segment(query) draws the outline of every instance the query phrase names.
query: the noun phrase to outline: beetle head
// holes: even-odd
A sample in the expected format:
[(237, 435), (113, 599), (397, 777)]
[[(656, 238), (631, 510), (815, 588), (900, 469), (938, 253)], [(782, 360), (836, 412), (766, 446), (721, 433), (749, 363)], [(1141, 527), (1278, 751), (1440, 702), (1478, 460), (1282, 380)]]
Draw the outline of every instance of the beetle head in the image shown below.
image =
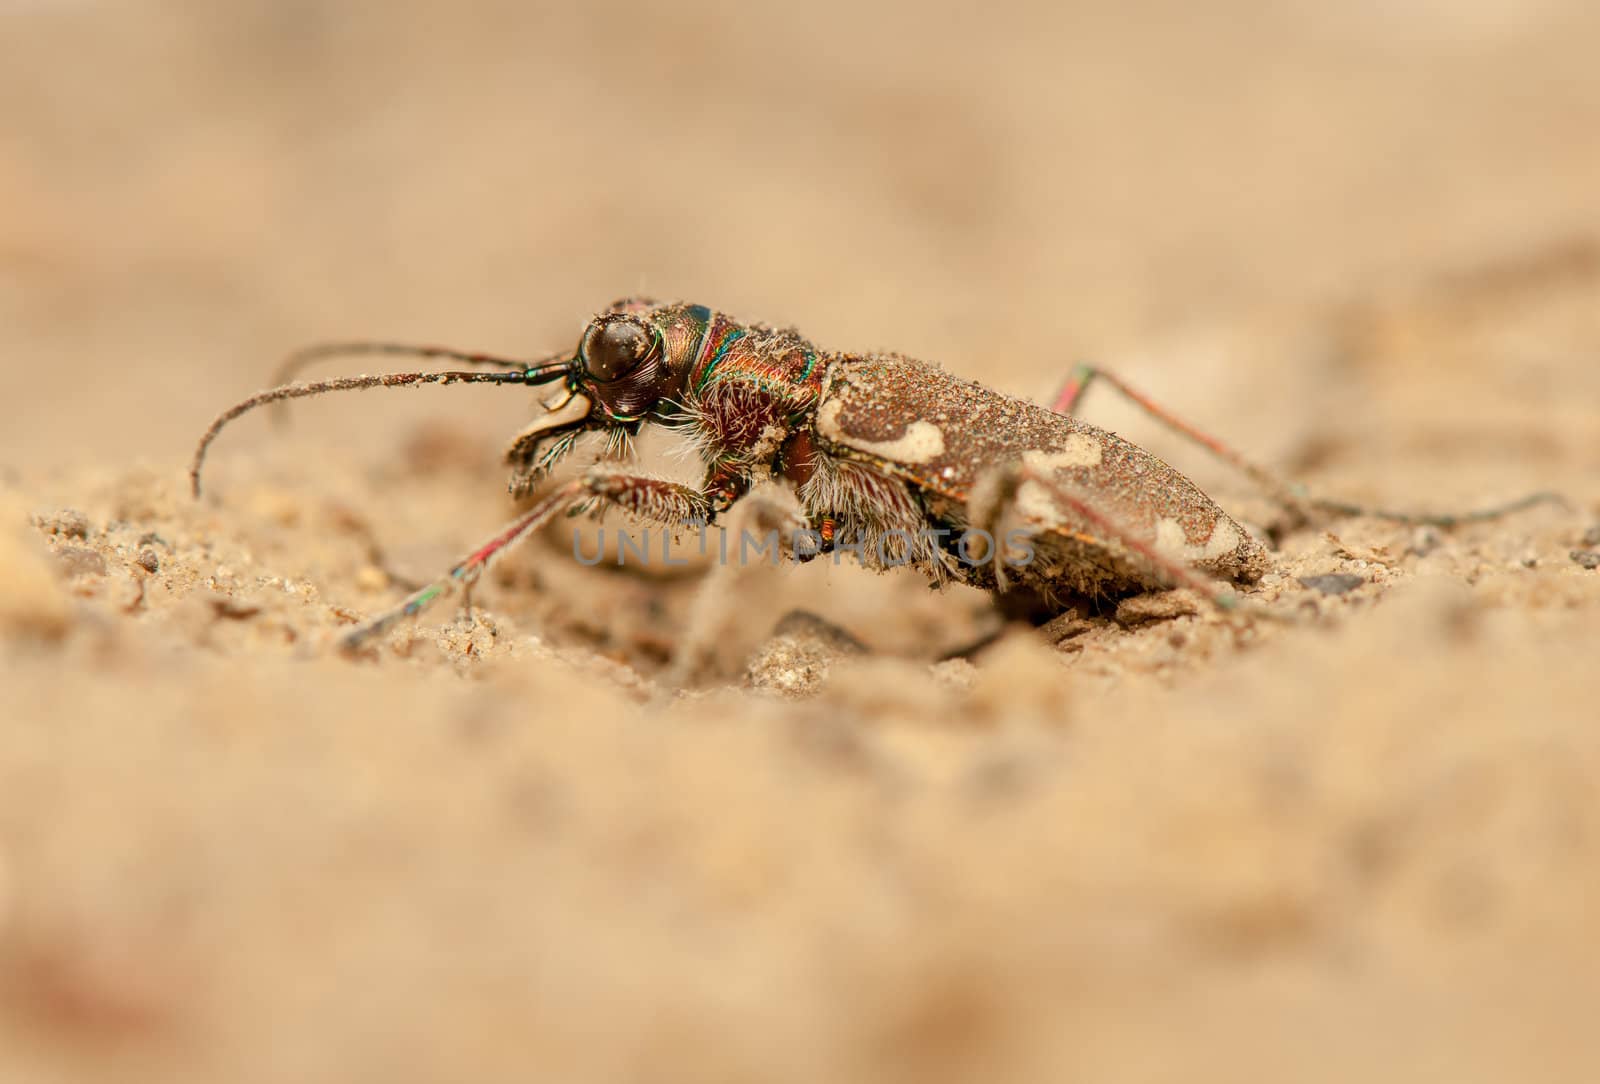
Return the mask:
[[(555, 394), (544, 401), (544, 408), (513, 442), (506, 456), (514, 468), (513, 490), (532, 483), (569, 450), (582, 432), (606, 431), (612, 451), (625, 448), (642, 420), (677, 399), (711, 322), (709, 309), (696, 305), (661, 305), (644, 298), (621, 299), (588, 323), (572, 355), (561, 354), (532, 363), (438, 347), (379, 342), (347, 342), (315, 346), (291, 356), (279, 370), (281, 385), (246, 399), (217, 418), (203, 436), (190, 469), (196, 494), (206, 450), (221, 429), (241, 414), (263, 405), (340, 390), (424, 384), (493, 383), (527, 387), (560, 382)], [(415, 372), (344, 378), (303, 384), (288, 382), (308, 363), (339, 354), (380, 354), (448, 359), (499, 372)]]
[(584, 432), (605, 431), (608, 454), (621, 455), (643, 420), (668, 408), (682, 395), (686, 375), (695, 363), (712, 315), (704, 305), (662, 304), (646, 298), (630, 298), (617, 301), (588, 322), (567, 367), (562, 387), (543, 401), (543, 410), (514, 438), (505, 456), (513, 469), (512, 492), (525, 493), (561, 459)]

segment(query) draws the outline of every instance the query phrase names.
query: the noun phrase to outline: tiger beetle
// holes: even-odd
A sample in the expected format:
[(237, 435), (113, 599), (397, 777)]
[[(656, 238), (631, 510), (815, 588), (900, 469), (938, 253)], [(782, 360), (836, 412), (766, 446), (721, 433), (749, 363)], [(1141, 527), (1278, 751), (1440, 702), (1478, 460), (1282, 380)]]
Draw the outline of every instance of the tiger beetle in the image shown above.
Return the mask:
[[(701, 305), (634, 298), (620, 300), (590, 320), (574, 351), (532, 362), (435, 347), (373, 342), (324, 344), (302, 351), (286, 361), (279, 386), (252, 396), (221, 414), (203, 434), (189, 472), (198, 499), (205, 453), (222, 428), (243, 413), (266, 404), (349, 389), (478, 383), (556, 387), (506, 450), (512, 496), (528, 497), (588, 432), (604, 436), (600, 461), (552, 489), (440, 577), (343, 637), (344, 649), (355, 650), (443, 597), (469, 590), (495, 560), (558, 516), (615, 507), (663, 527), (711, 523), (760, 481), (790, 486), (814, 547), (788, 551), (799, 559), (847, 545), (868, 568), (910, 565), (938, 584), (962, 582), (1059, 610), (1068, 599), (1105, 598), (1170, 587), (1191, 587), (1224, 611), (1238, 606), (1238, 596), (1217, 580), (1254, 584), (1270, 566), (1267, 549), (1192, 481), (1137, 445), (1073, 416), (1091, 382), (1103, 381), (1160, 421), (1246, 474), (1293, 516), (1369, 514), (1403, 522), (1448, 526), (1502, 515), (1549, 498), (1547, 493), (1465, 515), (1411, 515), (1312, 498), (1165, 410), (1108, 371), (1079, 365), (1050, 409), (960, 379), (931, 364), (898, 355), (822, 352), (794, 330), (741, 322)], [(648, 423), (680, 431), (706, 466), (698, 488), (626, 470), (637, 433)], [(475, 368), (287, 382), (308, 362), (343, 353), (441, 358)]]

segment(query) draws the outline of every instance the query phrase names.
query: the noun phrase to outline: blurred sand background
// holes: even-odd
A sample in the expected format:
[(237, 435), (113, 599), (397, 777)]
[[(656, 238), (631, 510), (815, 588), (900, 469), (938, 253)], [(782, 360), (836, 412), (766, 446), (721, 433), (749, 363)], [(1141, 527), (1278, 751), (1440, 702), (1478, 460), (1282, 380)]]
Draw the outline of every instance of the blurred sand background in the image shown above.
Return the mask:
[[(1072, 4), (589, 4), (0, 1), (0, 1081), (404, 1081), (1581, 1080), (1600, 1074), (1592, 1005), (1600, 989), (1600, 573), (1580, 563), (1600, 538), (1600, 8), (1574, 0)], [(737, 610), (706, 608), (695, 577), (667, 581), (575, 567), (556, 537), (505, 562), (470, 622), (439, 611), (355, 664), (325, 654), (331, 636), (400, 596), (383, 569), (427, 577), (511, 515), (497, 450), (530, 407), (526, 394), (467, 388), (333, 397), (297, 407), (286, 431), (249, 418), (218, 442), (205, 501), (188, 501), (182, 471), (202, 427), (305, 341), (370, 335), (529, 355), (567, 345), (595, 308), (640, 291), (801, 327), (822, 346), (910, 352), (1017, 395), (1045, 400), (1074, 359), (1097, 358), (1259, 458), (1331, 495), (1448, 510), (1553, 487), (1570, 503), (1447, 532), (1350, 519), (1288, 534), (1262, 602), (1306, 619), (1289, 629), (1196, 616), (1088, 617), (1008, 637), (970, 662), (935, 662), (993, 621), (981, 597), (826, 562), (718, 582)], [(1270, 518), (1259, 496), (1098, 391), (1086, 414), (1171, 458), (1254, 525)], [(669, 668), (685, 627), (709, 614), (727, 627), (676, 698)], [(1355, 574), (1357, 590), (1324, 596), (1297, 575)], [(802, 605), (865, 646), (790, 621)]]

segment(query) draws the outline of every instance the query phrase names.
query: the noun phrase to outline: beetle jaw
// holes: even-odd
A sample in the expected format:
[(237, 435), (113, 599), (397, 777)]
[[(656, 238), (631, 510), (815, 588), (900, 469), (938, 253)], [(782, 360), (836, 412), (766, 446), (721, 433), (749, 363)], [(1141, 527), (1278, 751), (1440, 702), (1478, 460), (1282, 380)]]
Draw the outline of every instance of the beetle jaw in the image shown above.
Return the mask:
[(505, 453), (506, 460), (515, 465), (527, 464), (545, 440), (560, 431), (589, 428), (594, 404), (590, 398), (568, 386), (563, 386), (543, 401), (544, 411), (514, 436)]

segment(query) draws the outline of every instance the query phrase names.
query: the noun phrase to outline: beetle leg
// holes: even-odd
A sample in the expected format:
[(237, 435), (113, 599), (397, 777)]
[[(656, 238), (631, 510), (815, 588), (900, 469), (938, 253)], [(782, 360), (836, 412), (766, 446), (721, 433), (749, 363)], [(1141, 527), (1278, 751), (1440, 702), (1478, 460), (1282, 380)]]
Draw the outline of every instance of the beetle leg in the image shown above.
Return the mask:
[(486, 569), (506, 552), (564, 512), (586, 510), (597, 505), (616, 506), (643, 518), (674, 526), (709, 513), (706, 498), (697, 490), (677, 483), (594, 468), (582, 476), (558, 487), (467, 555), (442, 576), (411, 594), (403, 602), (351, 631), (340, 641), (343, 651), (356, 651), (400, 621), (414, 616), (438, 600), (459, 591), (469, 591)]
[(1231, 592), (1218, 589), (1216, 584), (1181, 561), (1169, 557), (1157, 550), (1154, 545), (1060, 484), (1054, 477), (1021, 463), (1013, 463), (998, 468), (977, 491), (986, 494), (972, 519), (996, 540), (997, 553), (992, 554), (997, 587), (1005, 590), (1005, 553), (1000, 538), (1000, 527), (1019, 505), (1023, 485), (1032, 484), (1043, 489), (1060, 510), (1071, 512), (1093, 532), (1073, 531), (1061, 526), (1044, 525), (1041, 529), (1053, 529), (1092, 546), (1104, 547), (1108, 541), (1118, 544), (1139, 558), (1153, 571), (1172, 585), (1197, 591), (1220, 609), (1229, 610), (1238, 607), (1238, 597)]
[(642, 519), (676, 527), (688, 520), (710, 520), (712, 513), (707, 495), (699, 489), (678, 483), (596, 466), (575, 481), (583, 494), (577, 506), (584, 509), (601, 505), (614, 506)]
[(1050, 408), (1055, 412), (1069, 416), (1074, 414), (1080, 399), (1095, 380), (1103, 381), (1163, 425), (1194, 442), (1225, 463), (1240, 471), (1301, 524), (1309, 519), (1305, 487), (1288, 481), (1246, 459), (1241, 453), (1182, 419), (1131, 386), (1116, 374), (1092, 365), (1081, 363), (1075, 366)]
[(800, 563), (806, 563), (825, 553), (832, 551), (838, 530), (838, 522), (834, 517), (825, 515), (813, 521), (812, 528), (815, 534), (812, 545), (803, 550), (797, 547), (793, 549), (795, 560)]
[(1102, 380), (1157, 421), (1194, 442), (1253, 481), (1272, 500), (1287, 512), (1294, 527), (1310, 522), (1314, 513), (1337, 517), (1366, 516), (1408, 525), (1450, 527), (1465, 523), (1496, 519), (1541, 503), (1565, 503), (1558, 493), (1543, 491), (1491, 507), (1459, 513), (1428, 514), (1384, 509), (1343, 501), (1311, 497), (1303, 484), (1291, 482), (1252, 462), (1232, 448), (1180, 418), (1109, 371), (1087, 364), (1077, 364), (1051, 406), (1052, 411), (1072, 416), (1085, 391), (1096, 380)]
[(722, 462), (715, 465), (708, 473), (704, 488), (712, 508), (719, 512), (726, 511), (737, 500), (749, 491), (749, 479), (734, 463)]

